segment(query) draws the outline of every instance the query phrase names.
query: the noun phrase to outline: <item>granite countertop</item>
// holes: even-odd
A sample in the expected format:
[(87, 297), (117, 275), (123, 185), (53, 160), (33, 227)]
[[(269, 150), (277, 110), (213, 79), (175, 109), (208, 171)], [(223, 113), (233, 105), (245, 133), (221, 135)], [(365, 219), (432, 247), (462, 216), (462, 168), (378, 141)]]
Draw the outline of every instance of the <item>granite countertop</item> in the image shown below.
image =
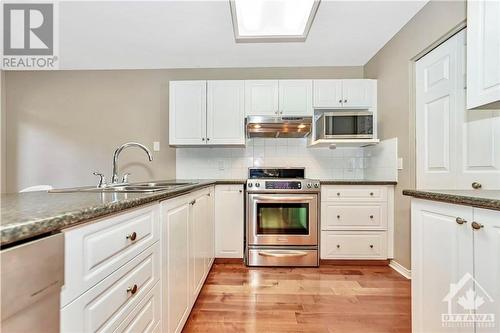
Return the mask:
[(500, 190), (404, 190), (403, 195), (411, 196), (416, 198), (449, 203), (454, 204), (471, 206), (481, 208), (496, 210), (500, 210)]
[(350, 180), (348, 179), (344, 179), (346, 180), (320, 180), (321, 185), (397, 185), (397, 181), (367, 180), (362, 180), (364, 179), (358, 180), (354, 179)]
[(189, 193), (200, 188), (215, 184), (244, 184), (247, 180), (174, 180), (170, 182), (197, 182), (196, 184), (168, 190), (151, 193), (83, 192), (48, 193), (44, 191), (23, 193), (1, 194), (0, 246), (3, 246), (29, 239), (40, 235), (52, 233), (84, 222), (135, 207)]

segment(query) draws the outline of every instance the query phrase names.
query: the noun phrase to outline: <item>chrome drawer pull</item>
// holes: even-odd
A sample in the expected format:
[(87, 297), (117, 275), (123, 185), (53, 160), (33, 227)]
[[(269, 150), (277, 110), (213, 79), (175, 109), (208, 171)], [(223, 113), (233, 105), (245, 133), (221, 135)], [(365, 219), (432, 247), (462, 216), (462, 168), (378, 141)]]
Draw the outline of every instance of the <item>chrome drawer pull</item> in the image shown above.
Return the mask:
[(375, 246), (371, 245), (370, 244), (370, 248), (373, 248)]
[(372, 192), (370, 192), (370, 196), (373, 196), (375, 194)]
[(302, 251), (260, 251), (258, 254), (261, 256), (272, 257), (276, 257), (280, 258), (285, 257), (300, 257), (305, 256), (309, 253)]
[(460, 225), (465, 224), (463, 223), (467, 223), (467, 220), (463, 219), (464, 218), (457, 217), (456, 219), (456, 223)]
[(133, 233), (126, 236), (126, 239), (130, 239), (131, 241), (135, 241), (137, 237), (137, 236), (136, 232), (133, 232)]
[(375, 217), (372, 215), (370, 215), (370, 219), (373, 219)]
[(336, 247), (339, 248), (340, 248), (340, 245), (338, 243)]
[(484, 227), (485, 226), (477, 222), (472, 222), (472, 224), (471, 225), (474, 230), (478, 230)]
[(133, 287), (128, 287), (127, 289), (127, 293), (131, 293), (133, 295), (137, 292), (138, 288), (137, 284), (134, 284)]

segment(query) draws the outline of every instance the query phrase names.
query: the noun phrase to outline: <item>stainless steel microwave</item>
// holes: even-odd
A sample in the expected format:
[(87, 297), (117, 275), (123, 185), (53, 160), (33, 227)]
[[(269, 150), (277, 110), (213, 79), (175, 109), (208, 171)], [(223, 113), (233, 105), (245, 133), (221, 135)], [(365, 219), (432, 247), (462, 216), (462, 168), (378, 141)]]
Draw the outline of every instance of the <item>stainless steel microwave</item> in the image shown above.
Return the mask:
[(323, 113), (316, 121), (316, 137), (319, 139), (373, 139), (373, 113), (368, 111), (333, 111)]

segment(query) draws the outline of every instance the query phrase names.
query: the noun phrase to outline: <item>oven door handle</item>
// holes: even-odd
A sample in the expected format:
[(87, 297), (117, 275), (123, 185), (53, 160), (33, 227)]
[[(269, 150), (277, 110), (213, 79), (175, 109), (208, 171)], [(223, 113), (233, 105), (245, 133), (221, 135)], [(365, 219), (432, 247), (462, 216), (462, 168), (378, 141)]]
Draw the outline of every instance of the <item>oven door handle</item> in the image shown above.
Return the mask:
[(309, 253), (302, 251), (260, 251), (257, 253), (261, 256), (270, 257), (276, 257), (280, 258), (287, 257), (302, 257), (307, 255)]
[(299, 196), (301, 197), (295, 196), (282, 196), (278, 197), (274, 196), (255, 196), (253, 199), (256, 201), (268, 201), (287, 202), (291, 202), (289, 201), (298, 202), (296, 201), (302, 202), (306, 202), (311, 201), (316, 199), (316, 197), (312, 196)]

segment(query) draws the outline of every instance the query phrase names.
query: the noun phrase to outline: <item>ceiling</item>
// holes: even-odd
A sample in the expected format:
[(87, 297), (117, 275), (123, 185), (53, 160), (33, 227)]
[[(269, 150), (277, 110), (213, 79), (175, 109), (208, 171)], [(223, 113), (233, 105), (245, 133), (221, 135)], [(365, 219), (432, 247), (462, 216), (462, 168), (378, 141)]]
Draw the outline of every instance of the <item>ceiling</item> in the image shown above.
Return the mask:
[(235, 43), (229, 5), (229, 1), (183, 1), (82, 1), (60, 2), (59, 12), (60, 20), (60, 69), (132, 69), (155, 68), (277, 67), (294, 66), (362, 66), (388, 41), (425, 5), (426, 1), (334, 1), (322, 0), (306, 41), (302, 43)]

